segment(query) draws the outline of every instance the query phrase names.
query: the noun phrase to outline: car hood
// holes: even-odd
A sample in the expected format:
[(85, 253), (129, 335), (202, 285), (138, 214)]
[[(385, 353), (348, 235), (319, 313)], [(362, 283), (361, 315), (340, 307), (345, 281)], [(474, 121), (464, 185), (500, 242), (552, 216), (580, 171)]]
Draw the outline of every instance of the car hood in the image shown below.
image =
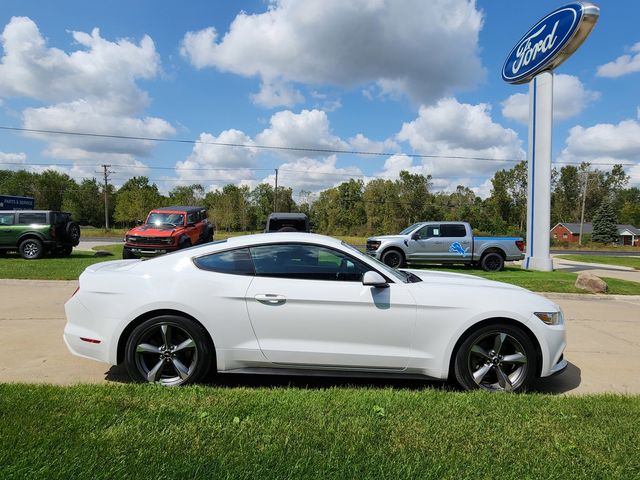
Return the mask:
[(420, 303), (431, 304), (438, 295), (434, 295), (434, 291), (442, 292), (442, 297), (448, 297), (454, 304), (483, 302), (490, 300), (495, 306), (502, 303), (517, 304), (521, 307), (528, 308), (532, 311), (554, 311), (561, 310), (558, 306), (543, 296), (521, 287), (511, 284), (486, 279), (478, 276), (430, 270), (408, 269), (403, 269), (419, 277), (423, 281), (412, 284), (417, 294), (415, 299)]
[(127, 232), (127, 235), (132, 235), (160, 237), (168, 237), (172, 235), (176, 232), (183, 229), (183, 227), (160, 226), (156, 225), (148, 224), (143, 225), (139, 226), (132, 229)]
[(407, 236), (403, 235), (383, 235), (379, 236), (370, 237), (369, 236), (368, 241), (374, 240), (372, 241), (392, 241), (396, 240), (399, 241), (403, 240), (407, 238)]

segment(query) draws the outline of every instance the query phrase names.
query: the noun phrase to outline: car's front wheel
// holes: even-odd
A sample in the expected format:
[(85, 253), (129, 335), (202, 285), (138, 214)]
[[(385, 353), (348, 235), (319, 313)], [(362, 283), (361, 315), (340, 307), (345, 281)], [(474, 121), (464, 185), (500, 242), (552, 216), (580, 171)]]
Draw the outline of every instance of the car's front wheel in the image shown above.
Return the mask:
[(404, 256), (402, 252), (396, 249), (388, 249), (383, 253), (381, 257), (381, 261), (387, 265), (392, 268), (399, 268), (403, 266), (405, 261)]
[(507, 324), (493, 324), (470, 333), (461, 345), (456, 354), (454, 362), (454, 369), (456, 380), (465, 390), (482, 389), (490, 391), (498, 391), (515, 392), (526, 390), (535, 377), (537, 361), (535, 348), (528, 336), (521, 328)]
[(213, 350), (206, 332), (202, 326), (191, 320), (182, 317), (165, 315), (149, 319), (134, 329), (126, 343), (125, 352), (125, 363), (129, 374), (134, 381), (156, 383), (167, 386), (177, 386), (201, 381), (205, 378), (213, 363)]

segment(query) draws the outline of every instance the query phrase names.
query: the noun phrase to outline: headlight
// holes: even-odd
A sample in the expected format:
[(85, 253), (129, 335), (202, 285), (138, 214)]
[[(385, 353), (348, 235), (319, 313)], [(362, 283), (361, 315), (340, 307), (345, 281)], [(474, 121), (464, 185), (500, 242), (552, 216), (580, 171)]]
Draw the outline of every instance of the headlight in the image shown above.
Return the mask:
[(560, 325), (564, 323), (563, 314), (561, 310), (557, 312), (533, 312), (537, 317), (545, 323), (549, 325)]

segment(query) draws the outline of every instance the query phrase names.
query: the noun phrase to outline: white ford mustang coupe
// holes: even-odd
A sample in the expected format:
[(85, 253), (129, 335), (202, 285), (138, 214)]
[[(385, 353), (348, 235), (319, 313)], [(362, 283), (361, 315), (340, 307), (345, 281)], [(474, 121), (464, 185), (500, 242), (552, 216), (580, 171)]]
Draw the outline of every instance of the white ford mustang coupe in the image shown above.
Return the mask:
[(67, 321), (63, 337), (72, 354), (116, 365), (124, 362), (133, 381), (178, 385), (201, 381), (211, 372), (393, 377), (455, 380), (465, 389), (480, 388), (495, 391), (518, 391), (526, 389), (536, 377), (546, 377), (564, 370), (565, 326), (561, 309), (550, 301), (523, 288), (466, 275), (417, 270), (394, 270), (337, 239), (308, 233), (273, 233), (238, 237), (194, 247), (144, 261), (136, 260), (110, 261), (89, 266), (79, 278), (79, 288), (65, 306)]

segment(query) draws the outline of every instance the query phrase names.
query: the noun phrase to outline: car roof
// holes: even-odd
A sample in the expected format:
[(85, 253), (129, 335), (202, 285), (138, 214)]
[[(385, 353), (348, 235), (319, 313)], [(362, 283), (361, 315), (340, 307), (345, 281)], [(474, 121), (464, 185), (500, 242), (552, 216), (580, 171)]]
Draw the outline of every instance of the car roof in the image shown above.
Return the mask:
[(156, 208), (151, 211), (156, 212), (183, 212), (190, 213), (197, 212), (201, 211), (205, 209), (204, 207), (186, 206), (168, 206), (164, 207)]
[(304, 232), (273, 232), (269, 233), (261, 233), (227, 238), (227, 246), (240, 246), (273, 243), (293, 242), (300, 243), (317, 243), (330, 246), (331, 245), (338, 246), (342, 244), (341, 240), (329, 236)]
[(268, 219), (294, 219), (307, 218), (307, 215), (303, 213), (298, 212), (294, 213), (285, 212), (281, 213), (273, 213), (269, 214)]

